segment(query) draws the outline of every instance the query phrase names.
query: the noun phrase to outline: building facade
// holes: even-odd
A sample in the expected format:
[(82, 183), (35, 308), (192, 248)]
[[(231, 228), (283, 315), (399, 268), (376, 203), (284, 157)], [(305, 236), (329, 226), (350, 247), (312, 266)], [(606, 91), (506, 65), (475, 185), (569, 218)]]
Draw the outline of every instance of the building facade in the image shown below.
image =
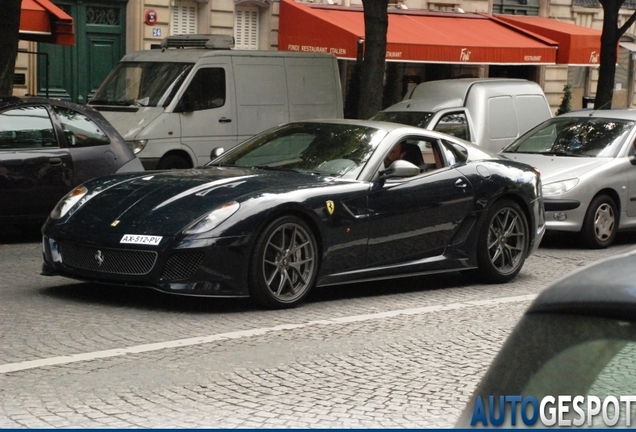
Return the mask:
[[(277, 0), (52, 0), (55, 4), (72, 16), (75, 23), (75, 46), (67, 47), (44, 43), (21, 41), (16, 67), (15, 94), (37, 94), (63, 98), (82, 103), (87, 102), (106, 75), (123, 55), (129, 52), (156, 47), (164, 37), (177, 34), (222, 34), (235, 36), (235, 49), (278, 50), (280, 12), (281, 2)], [(582, 65), (435, 64), (393, 61), (387, 71), (387, 78), (395, 81), (398, 94), (404, 94), (409, 87), (425, 80), (466, 76), (505, 76), (526, 78), (538, 82), (543, 88), (555, 113), (561, 102), (566, 84), (572, 87), (572, 108), (579, 108), (594, 97), (598, 66)], [(391, 0), (388, 8), (413, 11), (466, 12), (546, 17), (588, 28), (602, 30), (603, 10), (596, 0)], [(634, 63), (636, 56), (636, 32), (632, 26), (620, 44), (613, 107), (635, 106)], [(320, 4), (354, 8), (362, 8), (362, 0), (302, 0), (309, 5)], [(345, 95), (353, 59), (340, 60), (343, 87)], [(618, 22), (625, 22), (635, 10), (628, 0)]]

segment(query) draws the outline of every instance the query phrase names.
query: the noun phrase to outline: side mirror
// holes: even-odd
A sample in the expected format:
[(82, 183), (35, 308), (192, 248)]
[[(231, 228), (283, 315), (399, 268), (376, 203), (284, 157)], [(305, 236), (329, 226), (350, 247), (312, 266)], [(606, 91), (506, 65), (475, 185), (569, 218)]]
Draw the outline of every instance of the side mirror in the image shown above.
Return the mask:
[(75, 134), (71, 131), (67, 130), (64, 130), (64, 134), (68, 145), (71, 146), (75, 146), (76, 142)]
[(403, 160), (396, 160), (385, 170), (380, 173), (382, 178), (387, 179), (387, 178), (406, 177), (410, 177), (415, 176), (420, 174), (420, 168), (410, 162)]
[(224, 148), (222, 147), (217, 147), (213, 148), (210, 155), (210, 159), (213, 160), (220, 156), (220, 155), (224, 153)]

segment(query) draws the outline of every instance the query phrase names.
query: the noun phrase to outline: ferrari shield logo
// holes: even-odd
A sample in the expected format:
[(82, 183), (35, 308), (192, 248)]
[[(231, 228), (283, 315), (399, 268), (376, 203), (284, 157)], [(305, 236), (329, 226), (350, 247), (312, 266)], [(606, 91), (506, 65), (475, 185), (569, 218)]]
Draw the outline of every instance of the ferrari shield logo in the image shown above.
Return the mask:
[(335, 209), (335, 204), (333, 201), (329, 200), (327, 201), (326, 202), (326, 208), (329, 214), (331, 215), (334, 213)]
[(113, 227), (117, 226), (118, 225), (120, 221), (118, 220), (116, 220), (112, 222), (111, 225)]

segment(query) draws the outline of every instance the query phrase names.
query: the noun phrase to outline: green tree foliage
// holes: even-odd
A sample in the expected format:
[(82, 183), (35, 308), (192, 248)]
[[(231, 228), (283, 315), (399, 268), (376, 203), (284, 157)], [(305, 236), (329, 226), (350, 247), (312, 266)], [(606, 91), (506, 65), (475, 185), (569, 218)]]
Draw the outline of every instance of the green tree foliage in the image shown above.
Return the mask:
[(572, 96), (571, 87), (570, 85), (566, 84), (563, 89), (564, 93), (561, 103), (556, 113), (557, 116), (568, 112), (571, 111), (571, 100)]

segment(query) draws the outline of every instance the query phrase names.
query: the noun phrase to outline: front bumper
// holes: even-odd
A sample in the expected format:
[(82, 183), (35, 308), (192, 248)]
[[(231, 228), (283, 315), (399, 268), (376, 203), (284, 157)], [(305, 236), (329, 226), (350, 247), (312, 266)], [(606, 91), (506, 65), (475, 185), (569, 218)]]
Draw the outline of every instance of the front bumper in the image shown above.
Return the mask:
[(172, 243), (169, 239), (163, 247), (151, 249), (143, 245), (124, 245), (107, 241), (98, 243), (82, 240), (80, 236), (71, 238), (57, 236), (46, 233), (43, 237), (43, 262), (41, 274), (48, 276), (58, 275), (83, 281), (116, 285), (146, 287), (169, 293), (196, 296), (223, 297), (249, 297), (248, 284), (249, 236), (216, 238), (196, 241)]
[(553, 200), (544, 198), (545, 213), (547, 229), (551, 231), (557, 231), (578, 232), (582, 229), (588, 204), (577, 200)]

